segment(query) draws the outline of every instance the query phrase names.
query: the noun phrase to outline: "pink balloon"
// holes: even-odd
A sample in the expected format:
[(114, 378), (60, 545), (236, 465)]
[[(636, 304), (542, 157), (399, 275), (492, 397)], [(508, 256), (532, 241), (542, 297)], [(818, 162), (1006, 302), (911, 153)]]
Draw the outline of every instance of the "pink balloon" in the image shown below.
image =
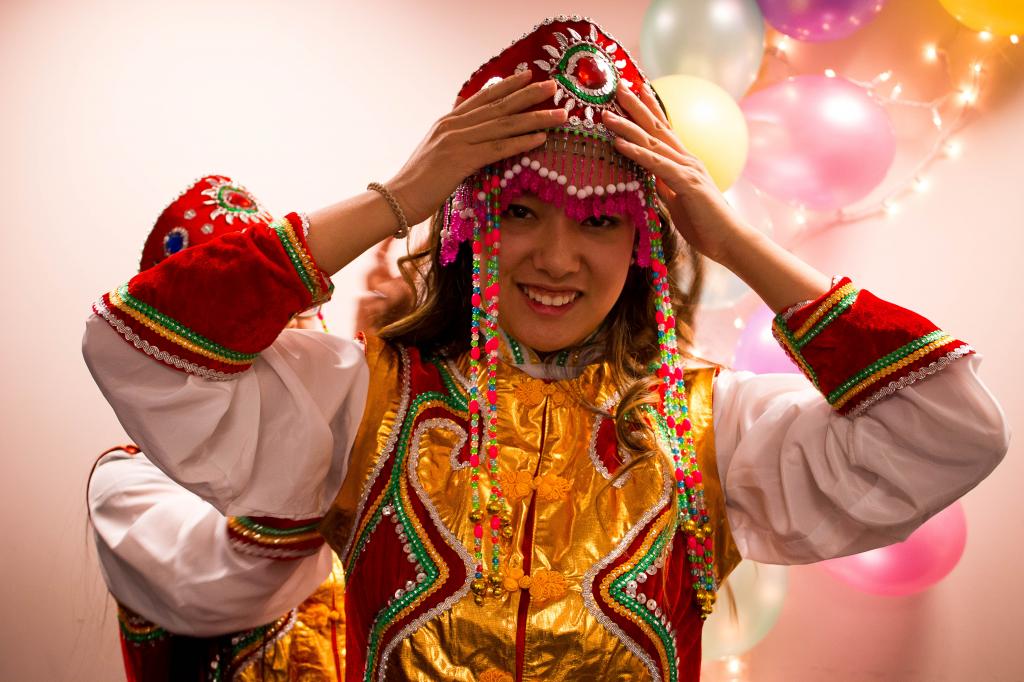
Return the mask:
[(852, 34), (871, 21), (881, 11), (885, 0), (816, 0), (812, 3), (805, 0), (758, 0), (766, 21), (778, 30), (799, 40), (812, 41), (826, 41), (844, 38)]
[(772, 334), (771, 330), (774, 314), (767, 306), (762, 306), (746, 319), (744, 328), (737, 342), (733, 367), (740, 370), (747, 370), (757, 373), (800, 373), (799, 369), (777, 343)]
[(755, 186), (779, 199), (796, 202), (814, 210), (833, 210), (850, 204), (866, 196), (883, 180), (894, 159), (896, 144), (894, 129), (887, 112), (860, 87), (840, 77), (797, 76), (754, 93), (740, 102), (749, 128), (749, 154), (744, 174)]
[(868, 593), (891, 596), (910, 595), (929, 588), (950, 573), (961, 558), (966, 542), (966, 518), (960, 502), (954, 503), (927, 521), (903, 542), (863, 553), (822, 562), (821, 566), (838, 578), (858, 589)]

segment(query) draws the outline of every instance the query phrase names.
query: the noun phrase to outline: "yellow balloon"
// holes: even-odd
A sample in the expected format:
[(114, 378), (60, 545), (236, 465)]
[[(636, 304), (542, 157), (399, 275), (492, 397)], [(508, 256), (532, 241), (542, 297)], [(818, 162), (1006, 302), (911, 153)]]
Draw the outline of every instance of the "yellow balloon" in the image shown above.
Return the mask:
[(1024, 3), (1020, 0), (940, 0), (941, 5), (962, 24), (976, 31), (987, 31), (994, 34), (1003, 35), (1010, 35), (1024, 33)]
[(655, 79), (652, 84), (665, 106), (674, 131), (687, 150), (702, 160), (719, 189), (724, 192), (738, 179), (746, 162), (748, 150), (748, 131), (742, 112), (735, 100), (723, 89), (714, 83), (694, 76), (676, 74)]

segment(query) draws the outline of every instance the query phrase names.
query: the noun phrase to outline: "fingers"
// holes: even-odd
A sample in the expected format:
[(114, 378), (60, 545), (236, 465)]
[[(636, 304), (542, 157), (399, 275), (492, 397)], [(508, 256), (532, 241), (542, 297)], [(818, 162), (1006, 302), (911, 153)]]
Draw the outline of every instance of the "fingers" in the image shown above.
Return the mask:
[(534, 83), (494, 100), (459, 114), (457, 118), (462, 127), (524, 111), (546, 100), (551, 100), (557, 88), (555, 81), (549, 79), (542, 82)]
[(683, 146), (674, 133), (668, 120), (661, 112), (659, 106), (653, 96), (644, 89), (645, 101), (638, 97), (630, 90), (623, 86), (619, 86), (617, 101), (626, 113), (646, 132), (660, 140), (679, 152), (687, 154)]
[(531, 71), (527, 70), (514, 74), (491, 86), (483, 89), (461, 102), (457, 101), (452, 113), (461, 114), (502, 98), (520, 89), (531, 80)]
[(509, 157), (515, 156), (534, 149), (543, 145), (548, 133), (542, 131), (513, 137), (504, 137), (473, 145), (473, 150), (479, 154), (477, 167), (482, 167)]
[(559, 126), (567, 120), (568, 114), (563, 108), (549, 110), (524, 112), (482, 122), (468, 129), (462, 131), (461, 134), (467, 142), (478, 143), (490, 141), (505, 137), (514, 136)]
[(691, 157), (670, 145), (660, 138), (650, 133), (634, 122), (610, 112), (604, 112), (603, 120), (606, 126), (621, 139), (623, 139), (636, 145), (656, 152), (671, 159), (678, 164), (691, 165)]
[(667, 116), (667, 112), (663, 110), (660, 103), (655, 96), (653, 88), (649, 85), (643, 85), (641, 89), (640, 99), (659, 120), (668, 127), (671, 128), (671, 124)]
[(699, 181), (703, 174), (699, 169), (686, 165), (681, 164), (657, 150), (651, 149), (628, 140), (622, 137), (617, 137), (614, 144), (617, 151), (645, 168), (656, 176), (658, 180), (674, 192), (685, 193), (690, 186)]

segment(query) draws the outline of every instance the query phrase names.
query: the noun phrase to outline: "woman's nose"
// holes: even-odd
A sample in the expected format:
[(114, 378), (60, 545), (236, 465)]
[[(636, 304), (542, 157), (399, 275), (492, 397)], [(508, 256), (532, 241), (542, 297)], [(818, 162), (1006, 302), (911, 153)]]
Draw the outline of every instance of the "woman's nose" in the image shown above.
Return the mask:
[(556, 279), (573, 274), (580, 269), (581, 256), (574, 223), (568, 217), (563, 214), (548, 227), (537, 231), (536, 238), (533, 245), (533, 261), (534, 267)]

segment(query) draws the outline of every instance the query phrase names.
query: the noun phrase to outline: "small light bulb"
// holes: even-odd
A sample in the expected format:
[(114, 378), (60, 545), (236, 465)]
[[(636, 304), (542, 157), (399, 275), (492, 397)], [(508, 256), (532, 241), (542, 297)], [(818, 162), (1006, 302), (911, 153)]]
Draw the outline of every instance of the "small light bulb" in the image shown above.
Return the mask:
[(890, 95), (892, 99), (898, 99), (902, 92), (902, 88), (901, 84), (897, 83), (893, 88)]
[(836, 77), (836, 73), (833, 69), (829, 68), (824, 70), (825, 77), (832, 78)]
[(784, 35), (780, 35), (776, 40), (775, 45), (777, 49), (781, 52), (785, 52), (789, 45), (788, 36)]
[(736, 675), (742, 671), (742, 661), (736, 656), (729, 656), (726, 660), (726, 664), (727, 672), (731, 675)]
[(1013, 34), (1011, 35), (1010, 36), (1010, 42), (1015, 45), (1019, 43), (1019, 37), (1017, 34)]
[(966, 106), (972, 105), (976, 102), (977, 98), (977, 92), (970, 88), (965, 88), (960, 91), (960, 98), (962, 103)]
[(980, 74), (982, 70), (982, 66), (981, 62), (975, 62), (972, 66), (972, 68), (975, 74)]
[(923, 193), (927, 191), (930, 185), (929, 180), (925, 177), (919, 177), (914, 178), (914, 189), (919, 193)]
[(934, 44), (930, 44), (925, 47), (924, 54), (926, 60), (930, 61), (934, 61), (938, 58), (938, 53), (937, 49)]
[(797, 225), (805, 225), (807, 221), (806, 215), (801, 211), (797, 211), (794, 216), (794, 220)]
[(946, 155), (950, 158), (957, 158), (961, 155), (962, 151), (962, 145), (958, 141), (952, 140), (945, 145), (945, 151)]
[(899, 204), (893, 202), (885, 201), (883, 203), (883, 207), (887, 215), (894, 216), (898, 214), (900, 209)]
[(742, 329), (744, 326), (744, 322), (742, 318), (738, 317), (734, 319), (734, 327), (737, 329)]
[(978, 35), (982, 41), (987, 42), (991, 40), (993, 36), (991, 32), (987, 31), (981, 31)]
[(941, 129), (943, 122), (940, 114), (938, 110), (933, 110), (932, 117), (932, 121), (936, 128)]
[(893, 72), (890, 70), (888, 70), (878, 75), (878, 80), (881, 82), (887, 82), (891, 77)]

